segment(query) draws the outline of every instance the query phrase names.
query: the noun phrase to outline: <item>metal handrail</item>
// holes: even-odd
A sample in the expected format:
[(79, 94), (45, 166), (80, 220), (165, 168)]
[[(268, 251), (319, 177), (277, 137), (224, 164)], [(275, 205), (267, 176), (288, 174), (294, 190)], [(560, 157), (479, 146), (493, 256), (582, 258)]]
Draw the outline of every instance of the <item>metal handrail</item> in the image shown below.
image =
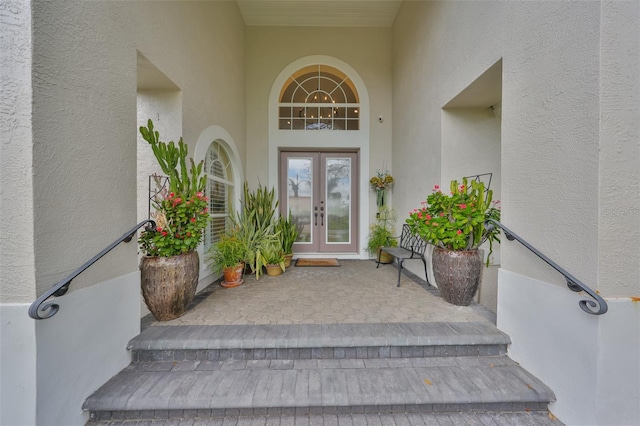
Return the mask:
[(60, 281), (39, 297), (32, 303), (28, 311), (30, 317), (37, 320), (46, 319), (55, 315), (59, 309), (59, 305), (54, 302), (44, 304), (51, 296), (60, 297), (67, 293), (71, 281), (119, 244), (122, 242), (130, 242), (133, 238), (138, 229), (146, 224), (146, 230), (150, 231), (155, 229), (156, 225), (153, 220), (144, 220), (128, 231), (102, 251), (81, 266), (68, 276)]
[(575, 292), (585, 292), (595, 300), (580, 300), (579, 304), (582, 310), (590, 314), (597, 315), (602, 315), (608, 311), (608, 306), (605, 300), (589, 287), (583, 283), (531, 245), (519, 236), (499, 222), (490, 218), (484, 223), (487, 228), (496, 226), (502, 229), (507, 239), (510, 241), (516, 240), (565, 277), (569, 289)]

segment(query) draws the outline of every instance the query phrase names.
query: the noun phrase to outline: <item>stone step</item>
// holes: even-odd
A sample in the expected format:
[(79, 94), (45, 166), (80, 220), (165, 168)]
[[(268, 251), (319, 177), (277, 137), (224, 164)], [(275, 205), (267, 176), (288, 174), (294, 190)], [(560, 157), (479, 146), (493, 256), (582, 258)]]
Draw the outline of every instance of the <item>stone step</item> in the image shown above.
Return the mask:
[[(304, 426), (321, 425), (360, 426), (422, 426), (427, 425), (440, 426), (481, 425), (502, 426), (559, 426), (563, 424), (547, 413), (541, 412), (463, 412), (461, 413), (395, 413), (337, 414), (323, 414), (302, 416), (290, 416), (286, 415), (276, 416), (243, 416), (155, 419), (150, 425), (157, 426), (250, 426), (254, 425), (267, 426)], [(150, 424), (149, 420), (121, 420), (90, 421), (87, 426), (146, 426)]]
[(232, 359), (250, 360), (293, 359), (346, 359), (389, 358), (504, 355), (510, 338), (490, 323), (470, 322), (466, 323), (402, 323), (380, 324), (312, 324), (284, 325), (150, 326), (129, 343), (133, 362), (198, 360), (205, 361)]
[(506, 356), (486, 357), (467, 357), (389, 358), (377, 359), (243, 360), (162, 362), (141, 362), (132, 364), (113, 378), (86, 400), (84, 409), (90, 411), (91, 420), (175, 418), (205, 418), (231, 416), (294, 416), (379, 413), (383, 414), (459, 412), (512, 412), (545, 411), (549, 402), (555, 399), (552, 391)]

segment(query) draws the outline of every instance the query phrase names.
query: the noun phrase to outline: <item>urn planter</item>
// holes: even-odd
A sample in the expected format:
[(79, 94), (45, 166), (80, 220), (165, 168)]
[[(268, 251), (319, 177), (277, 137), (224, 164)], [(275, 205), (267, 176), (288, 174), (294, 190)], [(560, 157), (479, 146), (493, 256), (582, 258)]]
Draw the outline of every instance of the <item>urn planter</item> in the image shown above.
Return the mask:
[(452, 304), (460, 306), (467, 306), (471, 302), (477, 291), (481, 280), (483, 267), (482, 255), (478, 250), (464, 251), (453, 251), (435, 247), (433, 251), (432, 260), (434, 277), (440, 293), (445, 301)]
[(194, 250), (184, 254), (168, 257), (143, 257), (140, 264), (142, 293), (145, 303), (150, 311), (158, 321), (168, 321), (182, 316), (187, 310), (195, 295), (199, 277), (199, 257), (197, 251)]

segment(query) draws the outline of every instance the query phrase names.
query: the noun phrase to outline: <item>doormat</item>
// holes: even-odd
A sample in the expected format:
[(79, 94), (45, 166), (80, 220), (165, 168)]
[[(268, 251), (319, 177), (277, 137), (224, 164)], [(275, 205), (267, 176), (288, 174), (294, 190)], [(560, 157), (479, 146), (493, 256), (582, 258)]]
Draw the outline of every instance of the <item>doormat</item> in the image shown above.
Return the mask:
[(341, 266), (339, 262), (336, 258), (300, 258), (296, 260), (295, 266), (298, 267), (337, 267)]

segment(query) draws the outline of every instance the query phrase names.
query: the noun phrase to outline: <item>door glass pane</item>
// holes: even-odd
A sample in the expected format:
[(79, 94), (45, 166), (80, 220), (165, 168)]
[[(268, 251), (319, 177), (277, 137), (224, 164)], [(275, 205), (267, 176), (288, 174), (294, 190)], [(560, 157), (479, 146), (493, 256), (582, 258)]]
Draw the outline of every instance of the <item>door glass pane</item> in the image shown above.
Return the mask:
[(293, 221), (297, 224), (298, 230), (298, 236), (296, 242), (312, 243), (312, 207), (313, 203), (312, 194), (312, 180), (313, 166), (312, 157), (307, 158), (288, 158), (287, 165), (287, 211), (291, 212)]
[(350, 243), (350, 210), (351, 188), (351, 170), (352, 166), (350, 158), (327, 158), (325, 174), (326, 178), (326, 202), (327, 206), (326, 229), (326, 241), (329, 243)]

